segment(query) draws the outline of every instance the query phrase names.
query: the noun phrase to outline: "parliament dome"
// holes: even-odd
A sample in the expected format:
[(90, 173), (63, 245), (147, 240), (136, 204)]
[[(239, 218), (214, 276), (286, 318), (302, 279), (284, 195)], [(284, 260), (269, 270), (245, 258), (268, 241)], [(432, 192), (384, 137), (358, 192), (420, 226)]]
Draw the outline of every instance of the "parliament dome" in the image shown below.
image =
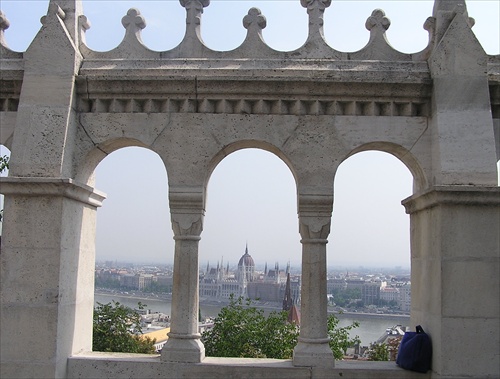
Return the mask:
[(245, 253), (240, 259), (238, 263), (238, 267), (240, 267), (244, 265), (246, 267), (254, 267), (255, 265), (253, 258), (249, 255), (248, 251), (248, 247), (246, 245)]

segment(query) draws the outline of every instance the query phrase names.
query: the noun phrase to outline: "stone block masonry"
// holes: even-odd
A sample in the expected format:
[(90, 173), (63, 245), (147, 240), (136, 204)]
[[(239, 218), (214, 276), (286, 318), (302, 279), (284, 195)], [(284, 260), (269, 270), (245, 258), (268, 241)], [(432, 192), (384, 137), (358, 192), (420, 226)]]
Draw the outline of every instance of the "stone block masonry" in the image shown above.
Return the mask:
[[(0, 13), (0, 142), (12, 151), (9, 177), (1, 179), (1, 192), (6, 196), (0, 261), (1, 349), (0, 376), (7, 378), (45, 378), (220, 377), (327, 378), (332, 377), (411, 378), (491, 378), (500, 376), (499, 263), (500, 200), (496, 166), (499, 156), (500, 56), (487, 56), (471, 30), (473, 24), (463, 0), (436, 0), (432, 15), (424, 22), (429, 34), (429, 44), (423, 51), (408, 55), (392, 48), (384, 36), (391, 23), (382, 10), (375, 10), (366, 21), (370, 42), (358, 52), (340, 52), (328, 46), (323, 35), (323, 15), (331, 0), (301, 0), (310, 20), (306, 44), (292, 53), (273, 50), (263, 40), (266, 17), (255, 7), (242, 20), (248, 34), (240, 48), (223, 53), (206, 48), (200, 37), (203, 10), (210, 0), (180, 0), (186, 11), (186, 34), (179, 46), (164, 52), (149, 51), (140, 38), (147, 21), (134, 7), (121, 19), (126, 32), (121, 44), (109, 52), (95, 52), (85, 45), (85, 31), (90, 27), (80, 0), (51, 0), (42, 27), (25, 53), (12, 52), (2, 38), (9, 21)], [(197, 328), (198, 306), (198, 247), (203, 231), (207, 184), (213, 170), (226, 155), (243, 148), (260, 148), (275, 154), (287, 164), (296, 179), (302, 255), (302, 315), (300, 337), (291, 361), (206, 358)], [(427, 374), (408, 373), (387, 364), (334, 362), (326, 335), (326, 253), (334, 201), (334, 179), (337, 168), (347, 157), (365, 150), (386, 151), (401, 160), (414, 176), (414, 194), (403, 202), (411, 221), (411, 325), (422, 324), (433, 340), (433, 369)], [(168, 171), (170, 211), (175, 240), (171, 332), (160, 356), (149, 357), (91, 352), (96, 210), (105, 197), (94, 188), (93, 173), (100, 161), (115, 150), (136, 145), (157, 152)]]

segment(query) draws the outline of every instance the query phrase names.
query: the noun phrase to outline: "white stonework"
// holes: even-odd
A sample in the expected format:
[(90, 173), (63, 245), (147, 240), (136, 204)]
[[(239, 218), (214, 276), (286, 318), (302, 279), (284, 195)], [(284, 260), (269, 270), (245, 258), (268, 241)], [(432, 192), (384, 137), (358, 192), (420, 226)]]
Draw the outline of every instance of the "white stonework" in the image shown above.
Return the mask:
[[(51, 0), (41, 28), (26, 52), (16, 53), (7, 48), (3, 36), (9, 22), (0, 14), (0, 142), (11, 150), (10, 177), (1, 179), (1, 192), (6, 196), (0, 258), (1, 312), (0, 328), (1, 350), (0, 376), (4, 378), (197, 377), (201, 374), (216, 377), (376, 377), (491, 378), (500, 376), (499, 263), (500, 200), (496, 164), (500, 156), (500, 56), (488, 56), (474, 36), (464, 0), (436, 0), (432, 15), (422, 22), (429, 33), (429, 45), (422, 51), (407, 55), (391, 48), (384, 35), (391, 23), (382, 10), (375, 10), (365, 22), (370, 35), (367, 46), (356, 52), (340, 52), (329, 47), (323, 38), (323, 13), (332, 0), (300, 0), (309, 15), (309, 36), (303, 47), (291, 52), (275, 51), (266, 44), (261, 33), (267, 21), (257, 8), (250, 9), (243, 21), (248, 36), (239, 48), (226, 52), (212, 51), (200, 39), (202, 13), (210, 0), (180, 0), (187, 12), (185, 38), (176, 48), (161, 53), (146, 49), (140, 34), (147, 22), (137, 9), (131, 9), (122, 21), (127, 33), (119, 46), (108, 52), (94, 52), (85, 45), (85, 31), (90, 27), (79, 0)], [(296, 179), (302, 252), (302, 325), (292, 361), (248, 360), (221, 360), (206, 358), (197, 328), (198, 304), (198, 242), (202, 236), (207, 184), (214, 169), (225, 156), (242, 148), (259, 148), (272, 152), (286, 163)], [(333, 183), (337, 167), (350, 156), (365, 150), (385, 151), (400, 159), (414, 175), (414, 194), (403, 202), (411, 221), (411, 323), (421, 324), (433, 339), (433, 372), (423, 376), (380, 364), (335, 366), (326, 335), (326, 251), (334, 202)], [(112, 152), (128, 145), (152, 149), (162, 158), (168, 173), (170, 209), (175, 241), (171, 333), (159, 359), (90, 353), (93, 297), (95, 214), (104, 197), (94, 189), (93, 176), (97, 164)]]

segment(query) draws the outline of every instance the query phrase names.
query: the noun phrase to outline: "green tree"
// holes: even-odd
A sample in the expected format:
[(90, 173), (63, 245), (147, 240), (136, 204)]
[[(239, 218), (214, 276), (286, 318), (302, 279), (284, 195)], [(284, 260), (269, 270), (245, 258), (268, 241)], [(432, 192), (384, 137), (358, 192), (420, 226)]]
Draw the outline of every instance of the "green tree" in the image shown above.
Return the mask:
[[(263, 310), (252, 306), (251, 300), (244, 301), (242, 297), (237, 298), (231, 297), (229, 305), (223, 308), (215, 320), (213, 328), (204, 332), (201, 338), (205, 348), (207, 356), (224, 357), (235, 357), (288, 359), (292, 357), (294, 348), (297, 343), (299, 332), (298, 326), (287, 322), (288, 312), (271, 312), (269, 316), (265, 317)], [(336, 359), (342, 359), (347, 348), (360, 340), (357, 336), (353, 340), (349, 336), (349, 331), (360, 325), (356, 322), (347, 327), (338, 328), (339, 319), (333, 315), (328, 318), (328, 334), (330, 338), (330, 345)]]
[(374, 361), (389, 361), (389, 350), (388, 346), (384, 343), (371, 343), (368, 352), (368, 359)]
[(4, 156), (0, 156), (0, 173), (1, 173), (9, 168), (9, 157), (5, 155)]
[(343, 307), (347, 306), (352, 302), (356, 300), (361, 298), (361, 291), (359, 288), (355, 288), (339, 289), (337, 288), (332, 291), (332, 296), (333, 294), (334, 301), (338, 306)]
[(296, 325), (286, 323), (287, 312), (273, 312), (266, 318), (262, 309), (251, 306), (251, 300), (244, 301), (242, 297), (236, 299), (231, 295), (229, 306), (223, 307), (214, 322), (214, 327), (201, 335), (207, 356), (226, 357), (239, 357), (256, 358), (260, 357), (279, 358), (290, 358), (297, 340), (298, 332)]
[[(93, 351), (114, 352), (145, 353), (155, 354), (154, 344), (156, 341), (147, 337), (143, 338), (139, 336), (142, 332), (140, 321), (140, 315), (137, 311), (123, 305), (118, 302), (113, 301), (112, 303), (102, 304), (97, 302), (97, 306), (94, 310), (93, 325)], [(139, 302), (137, 308), (142, 309), (146, 306)]]
[(355, 320), (352, 324), (345, 327), (339, 327), (339, 318), (332, 314), (333, 315), (329, 315), (327, 322), (328, 336), (330, 340), (329, 344), (334, 356), (335, 360), (341, 360), (346, 353), (347, 349), (348, 348), (360, 343), (361, 342), (359, 336), (357, 335), (353, 338), (350, 337), (350, 331), (358, 327), (359, 327), (359, 322)]

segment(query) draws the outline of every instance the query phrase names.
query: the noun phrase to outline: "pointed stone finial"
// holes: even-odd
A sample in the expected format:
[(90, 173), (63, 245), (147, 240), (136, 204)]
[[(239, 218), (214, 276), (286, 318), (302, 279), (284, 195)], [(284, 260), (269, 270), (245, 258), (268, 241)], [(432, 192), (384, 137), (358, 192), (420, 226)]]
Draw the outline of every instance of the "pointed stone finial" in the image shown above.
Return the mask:
[(243, 25), (247, 30), (247, 35), (243, 45), (252, 52), (261, 51), (264, 42), (262, 34), (262, 30), (266, 27), (267, 21), (265, 17), (258, 8), (251, 8), (248, 13), (243, 19)]
[(145, 18), (141, 15), (139, 10), (135, 8), (130, 8), (127, 13), (127, 15), (122, 18), (122, 24), (127, 30), (127, 31), (131, 30), (134, 34), (140, 31), (146, 27)]
[(324, 20), (323, 18), (325, 9), (331, 5), (331, 0), (301, 0), (301, 5), (306, 8), (309, 16), (309, 40), (317, 38), (318, 35), (324, 40), (324, 35), (323, 28)]
[(194, 33), (199, 35), (199, 28), (201, 24), (201, 17), (204, 8), (210, 4), (210, 0), (179, 0), (181, 5), (186, 9), (186, 18), (187, 34), (191, 34)]
[(4, 37), (4, 31), (10, 27), (10, 23), (9, 21), (3, 12), (0, 9), (0, 45), (7, 47), (7, 44)]
[(380, 9), (375, 9), (367, 20), (365, 24), (366, 29), (370, 31), (371, 36), (378, 35), (383, 35), (390, 26), (391, 23), (389, 18), (385, 17), (385, 12)]
[(243, 19), (243, 26), (248, 30), (248, 34), (252, 34), (251, 33), (260, 35), (262, 34), (262, 30), (266, 27), (267, 23), (265, 16), (263, 16), (261, 10), (257, 8), (251, 8), (248, 13)]
[(121, 20), (122, 24), (126, 30), (126, 33), (122, 44), (133, 44), (137, 41), (142, 44), (141, 33), (142, 29), (146, 28), (146, 23), (145, 19), (141, 14), (139, 10), (135, 8), (130, 8), (125, 16)]

